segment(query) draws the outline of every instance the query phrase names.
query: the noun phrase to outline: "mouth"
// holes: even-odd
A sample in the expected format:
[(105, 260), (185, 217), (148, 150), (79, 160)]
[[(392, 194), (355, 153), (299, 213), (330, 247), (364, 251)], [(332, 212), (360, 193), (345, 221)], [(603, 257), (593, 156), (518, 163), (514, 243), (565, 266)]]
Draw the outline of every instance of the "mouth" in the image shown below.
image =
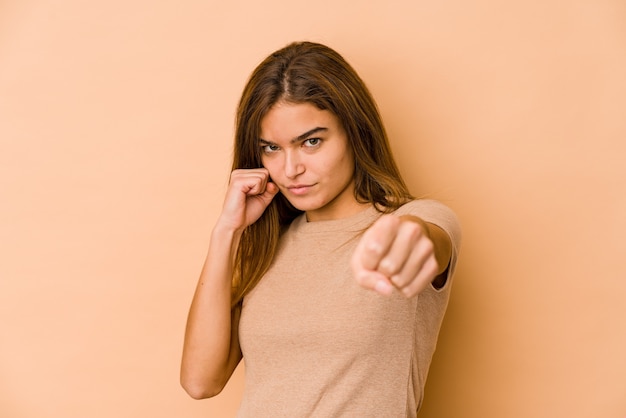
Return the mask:
[(307, 193), (311, 190), (314, 185), (314, 184), (310, 185), (302, 184), (295, 184), (297, 185), (293, 185), (287, 186), (287, 189), (291, 194), (296, 195), (303, 195)]

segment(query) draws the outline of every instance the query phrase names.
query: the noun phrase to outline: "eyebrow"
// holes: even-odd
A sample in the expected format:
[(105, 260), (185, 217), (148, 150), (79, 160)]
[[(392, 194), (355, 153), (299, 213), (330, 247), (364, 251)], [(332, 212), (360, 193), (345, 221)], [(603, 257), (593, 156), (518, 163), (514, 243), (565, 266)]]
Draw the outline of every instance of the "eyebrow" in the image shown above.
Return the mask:
[[(316, 127), (312, 129), (311, 129), (296, 137), (290, 140), (290, 144), (293, 144), (301, 141), (306, 139), (312, 135), (319, 132), (327, 131), (329, 129), (325, 127)], [(273, 144), (273, 142), (265, 140), (266, 139), (260, 138), (259, 137), (259, 141), (264, 143), (267, 144)]]

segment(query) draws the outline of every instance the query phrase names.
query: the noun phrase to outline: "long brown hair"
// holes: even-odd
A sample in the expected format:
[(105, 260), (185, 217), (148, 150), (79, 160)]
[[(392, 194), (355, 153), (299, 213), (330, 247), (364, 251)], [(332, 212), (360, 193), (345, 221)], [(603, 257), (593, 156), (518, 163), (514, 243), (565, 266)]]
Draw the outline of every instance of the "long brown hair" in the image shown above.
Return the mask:
[[(412, 198), (401, 176), (393, 158), (383, 123), (375, 103), (369, 91), (354, 69), (335, 51), (319, 43), (305, 42), (295, 42), (269, 55), (252, 73), (245, 87), (237, 110), (233, 169), (246, 169), (262, 167), (259, 142), (261, 121), (273, 105), (280, 101), (292, 103), (311, 103), (321, 110), (328, 110), (338, 118), (344, 129), (354, 156), (355, 199), (362, 203), (372, 203), (380, 212), (390, 212)], [(236, 254), (233, 283), (233, 306), (241, 302), (244, 296), (254, 287), (269, 268), (275, 255), (282, 230), (302, 212), (296, 209), (279, 192), (258, 220), (244, 231)]]

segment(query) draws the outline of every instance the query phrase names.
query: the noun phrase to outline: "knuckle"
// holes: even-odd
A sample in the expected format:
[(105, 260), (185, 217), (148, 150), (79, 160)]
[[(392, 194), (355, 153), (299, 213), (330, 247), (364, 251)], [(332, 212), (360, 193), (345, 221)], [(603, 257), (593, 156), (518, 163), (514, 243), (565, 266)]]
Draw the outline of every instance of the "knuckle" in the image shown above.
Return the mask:
[(420, 225), (414, 222), (404, 222), (403, 227), (404, 230), (408, 237), (411, 241), (414, 241), (421, 237), (422, 233), (422, 229)]
[(432, 241), (430, 240), (425, 240), (423, 244), (425, 252), (429, 254), (435, 253), (434, 252), (434, 245)]
[(401, 275), (394, 275), (390, 277), (390, 281), (398, 288), (401, 290), (408, 284), (406, 282)]
[(382, 273), (387, 275), (391, 275), (397, 272), (398, 267), (397, 263), (393, 260), (389, 258), (385, 258), (379, 263), (379, 267), (378, 270)]
[(380, 217), (376, 223), (378, 227), (384, 230), (395, 227), (400, 224), (400, 219), (397, 217), (393, 215), (387, 214), (385, 214), (380, 216)]
[(432, 256), (427, 264), (427, 268), (429, 273), (434, 276), (437, 272), (439, 269), (439, 264), (435, 258), (433, 255), (433, 258)]
[(381, 244), (376, 240), (372, 239), (367, 242), (365, 246), (365, 250), (371, 254), (374, 255), (378, 255), (382, 254), (383, 250), (383, 248)]

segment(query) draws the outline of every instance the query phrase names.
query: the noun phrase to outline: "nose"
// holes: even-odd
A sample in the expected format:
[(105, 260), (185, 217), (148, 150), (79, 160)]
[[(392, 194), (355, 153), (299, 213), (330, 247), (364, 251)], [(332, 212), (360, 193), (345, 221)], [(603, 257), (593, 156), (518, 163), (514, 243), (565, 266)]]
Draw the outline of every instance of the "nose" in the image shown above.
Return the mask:
[(294, 151), (285, 153), (285, 164), (284, 168), (286, 177), (292, 179), (303, 173), (305, 169), (303, 162), (300, 157), (298, 153)]

